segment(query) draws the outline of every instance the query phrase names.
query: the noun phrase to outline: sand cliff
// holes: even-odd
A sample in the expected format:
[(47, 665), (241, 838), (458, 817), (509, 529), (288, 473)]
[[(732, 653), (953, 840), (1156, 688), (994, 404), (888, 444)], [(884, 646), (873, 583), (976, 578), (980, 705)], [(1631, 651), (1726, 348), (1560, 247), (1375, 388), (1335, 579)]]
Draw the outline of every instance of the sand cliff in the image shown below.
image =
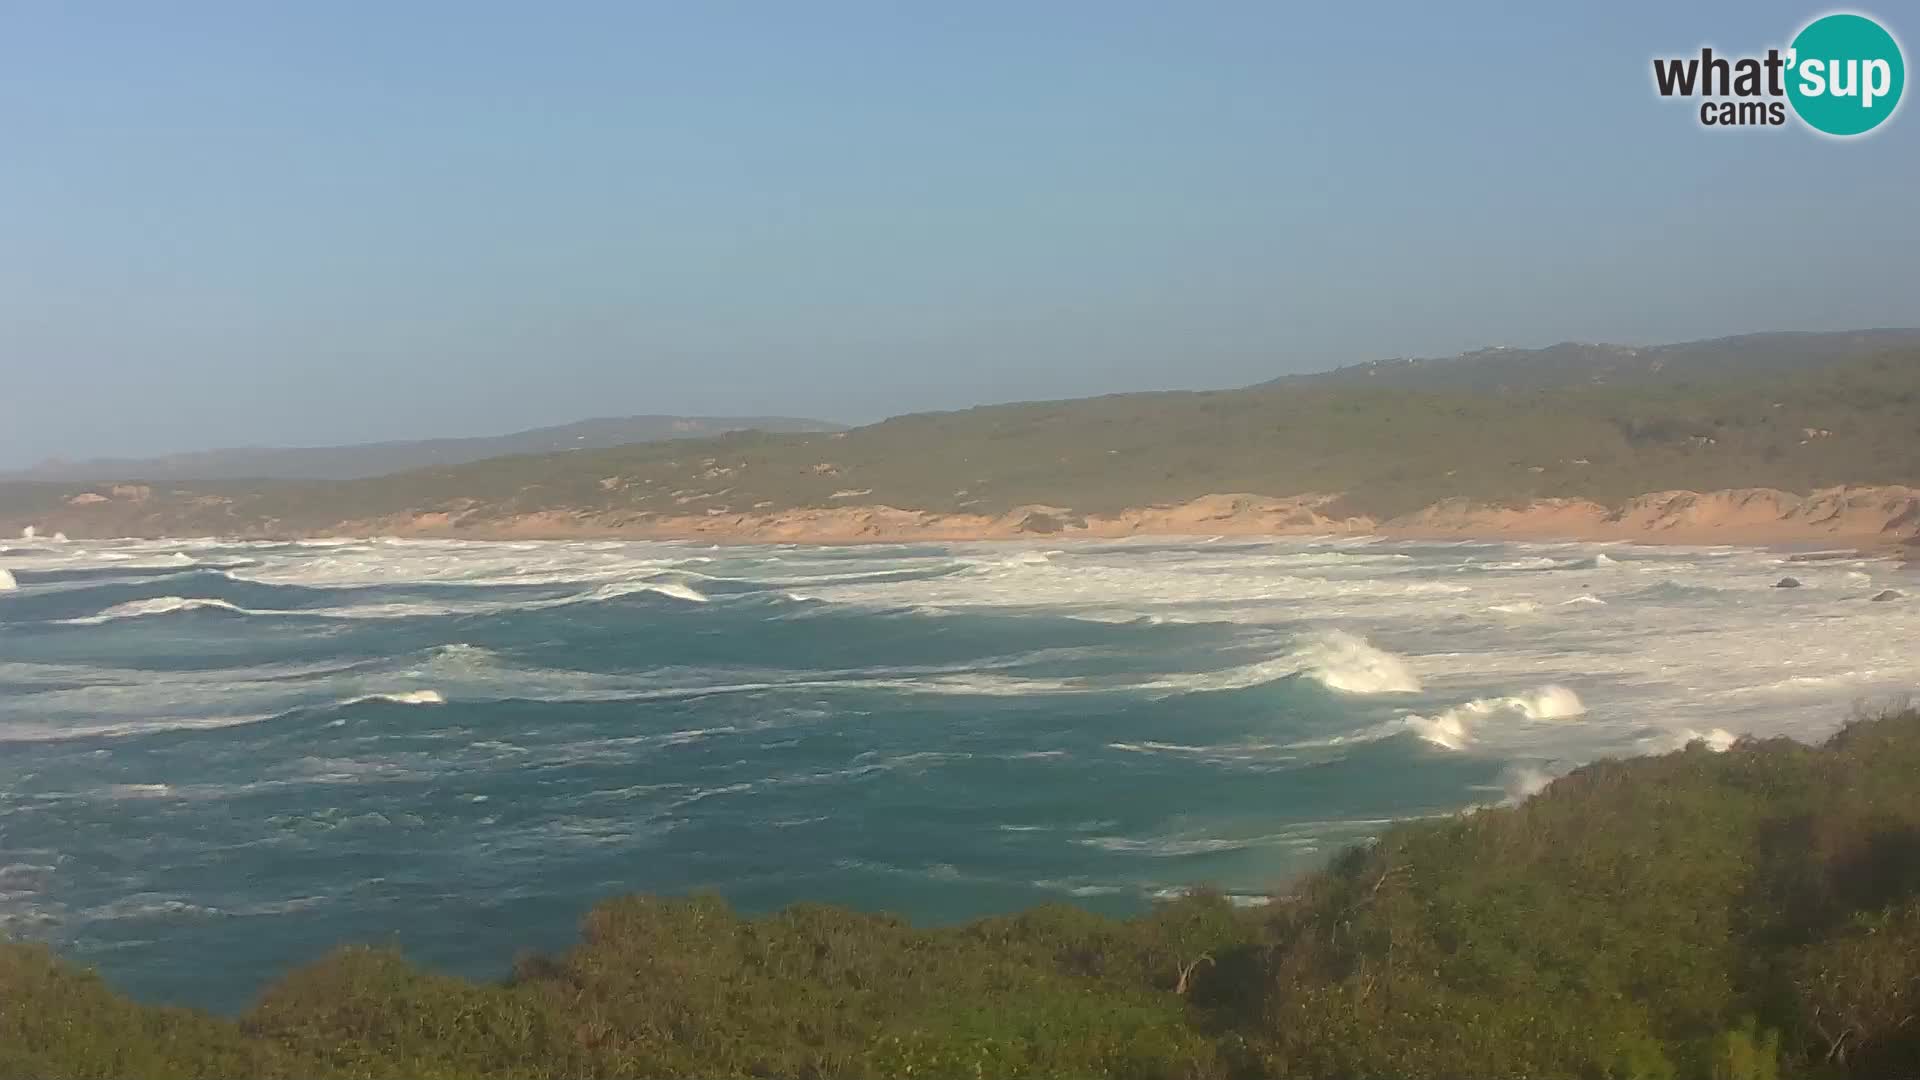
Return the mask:
[(1920, 488), (1884, 486), (1829, 488), (1802, 495), (1767, 488), (1651, 492), (1614, 507), (1586, 499), (1543, 499), (1520, 505), (1496, 505), (1452, 497), (1410, 514), (1384, 519), (1345, 512), (1338, 494), (1279, 496), (1215, 493), (1177, 504), (1093, 515), (1058, 506), (1030, 505), (999, 514), (941, 513), (872, 504), (759, 512), (664, 515), (602, 510), (551, 510), (503, 517), (481, 505), (344, 520), (317, 527), (241, 520), (224, 499), (198, 499), (186, 515), (153, 513), (148, 491), (114, 488), (111, 495), (70, 498), (53, 511), (0, 523), (10, 534), (35, 524), (42, 535), (100, 536), (217, 534), (250, 537), (369, 535), (495, 539), (623, 537), (742, 543), (842, 543), (1099, 538), (1157, 535), (1248, 536), (1331, 535), (1538, 540), (1619, 540), (1645, 543), (1829, 545), (1892, 549), (1920, 544)]
[(1175, 505), (1130, 509), (1111, 515), (1085, 514), (1056, 506), (1023, 506), (999, 515), (937, 513), (878, 505), (795, 509), (757, 514), (633, 516), (547, 512), (465, 525), (449, 514), (403, 515), (342, 523), (337, 531), (348, 534), (457, 535), (522, 539), (595, 536), (620, 536), (750, 543), (837, 543), (1123, 537), (1145, 535), (1354, 535), (1545, 540), (1620, 540), (1647, 543), (1712, 544), (1827, 544), (1892, 548), (1920, 537), (1920, 488), (1890, 487), (1834, 487), (1802, 496), (1763, 487), (1710, 492), (1670, 491), (1643, 495), (1615, 508), (1585, 499), (1538, 500), (1521, 506), (1498, 506), (1450, 498), (1409, 515), (1385, 519), (1340, 513), (1338, 496), (1314, 494), (1280, 498), (1248, 494), (1213, 494)]

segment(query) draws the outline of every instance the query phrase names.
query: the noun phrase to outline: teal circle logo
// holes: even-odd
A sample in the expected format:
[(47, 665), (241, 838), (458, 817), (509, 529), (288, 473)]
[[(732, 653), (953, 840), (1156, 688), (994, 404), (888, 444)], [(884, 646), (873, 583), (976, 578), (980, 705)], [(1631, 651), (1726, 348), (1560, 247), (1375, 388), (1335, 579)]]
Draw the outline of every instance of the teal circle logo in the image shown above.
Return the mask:
[(1889, 118), (1898, 106), (1904, 86), (1904, 59), (1898, 43), (1886, 29), (1870, 18), (1848, 12), (1823, 16), (1804, 27), (1790, 44), (1787, 95), (1799, 118), (1815, 130), (1832, 136), (1847, 137), (1868, 133)]

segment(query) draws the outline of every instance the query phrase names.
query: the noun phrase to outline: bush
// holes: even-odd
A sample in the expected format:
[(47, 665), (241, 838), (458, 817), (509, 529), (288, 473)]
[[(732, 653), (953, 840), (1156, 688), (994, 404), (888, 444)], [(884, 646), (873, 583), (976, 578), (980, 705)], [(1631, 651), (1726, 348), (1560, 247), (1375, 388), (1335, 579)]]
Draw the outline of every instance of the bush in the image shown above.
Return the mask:
[(895, 917), (805, 905), (749, 920), (715, 897), (612, 899), (592, 911), (573, 950), (523, 958), (508, 982), (485, 986), (419, 970), (393, 951), (350, 947), (281, 980), (238, 1020), (131, 1003), (36, 946), (0, 945), (0, 1076), (1035, 1077), (1594, 1078), (1656, 1080), (1901, 1075), (1920, 1055), (1920, 712), (1856, 723), (1819, 750), (1781, 739), (1584, 767), (1520, 806), (1396, 826), (1253, 912), (1201, 892), (1124, 921), (1058, 905), (948, 928), (918, 929)]

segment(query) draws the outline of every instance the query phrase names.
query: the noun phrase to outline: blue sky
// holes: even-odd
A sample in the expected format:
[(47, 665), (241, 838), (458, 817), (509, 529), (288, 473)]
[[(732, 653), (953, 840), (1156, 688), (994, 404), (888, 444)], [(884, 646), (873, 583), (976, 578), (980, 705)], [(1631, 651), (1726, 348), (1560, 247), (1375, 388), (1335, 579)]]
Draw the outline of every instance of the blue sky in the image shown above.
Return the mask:
[[(1647, 343), (1757, 330), (1920, 324), (1920, 120), (1910, 106), (1874, 137), (1841, 144), (1796, 129), (1714, 133), (1651, 90), (1650, 57), (1779, 45), (1822, 7), (1767, 3), (1555, 5), (1286, 5), (1267, 2), (667, 3), (10, 3), (0, 17), (0, 466), (44, 458), (495, 432), (604, 414), (786, 412), (859, 422), (902, 411), (1151, 388), (1228, 386), (1357, 360), (1574, 339)], [(1881, 10), (1912, 53), (1920, 23)]]

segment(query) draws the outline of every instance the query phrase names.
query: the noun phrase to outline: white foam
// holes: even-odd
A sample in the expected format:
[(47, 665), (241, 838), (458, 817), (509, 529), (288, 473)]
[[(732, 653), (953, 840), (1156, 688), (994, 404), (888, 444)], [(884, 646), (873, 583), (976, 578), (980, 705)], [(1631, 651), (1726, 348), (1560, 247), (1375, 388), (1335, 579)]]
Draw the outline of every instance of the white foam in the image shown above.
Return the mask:
[(582, 602), (595, 602), (613, 599), (623, 596), (649, 592), (690, 602), (705, 603), (709, 601), (708, 597), (687, 585), (675, 582), (633, 581), (617, 581), (602, 585), (582, 595), (534, 604), (520, 605), (524, 607), (545, 606), (558, 606)]
[(138, 784), (116, 784), (108, 786), (107, 793), (112, 799), (127, 799), (164, 798), (172, 795), (173, 791), (169, 785), (162, 783), (140, 783)]
[(1307, 643), (1294, 653), (1290, 660), (1298, 663), (1301, 672), (1333, 690), (1361, 694), (1418, 692), (1421, 688), (1420, 680), (1402, 658), (1377, 648), (1363, 638), (1343, 631), (1330, 631)]
[(1587, 710), (1573, 690), (1557, 685), (1547, 685), (1518, 695), (1473, 700), (1446, 710), (1434, 716), (1410, 715), (1403, 719), (1404, 725), (1425, 741), (1449, 750), (1462, 750), (1475, 739), (1474, 727), (1484, 720), (1505, 714), (1531, 721), (1564, 719), (1580, 716)]
[(1257, 843), (1258, 839), (1190, 838), (1141, 839), (1122, 837), (1095, 837), (1076, 840), (1078, 844), (1118, 853), (1142, 854), (1156, 858), (1180, 857), (1244, 849)]
[[(327, 607), (252, 615), (358, 619), (516, 610), (636, 589), (706, 586), (687, 569), (695, 560), (743, 594), (779, 599), (777, 580), (834, 608), (788, 608), (776, 618), (873, 606), (900, 615), (1043, 614), (1123, 626), (1091, 648), (1102, 676), (1087, 677), (1077, 660), (1038, 668), (1053, 678), (1021, 678), (981, 660), (945, 669), (821, 671), (725, 667), (606, 673), (515, 665), (495, 658), (416, 657), (417, 671), (382, 664), (288, 681), (242, 669), (195, 673), (196, 685), (137, 669), (13, 670), (34, 690), (0, 702), (0, 737), (54, 738), (230, 724), (399, 686), (434, 685), (460, 701), (514, 696), (543, 700), (667, 699), (713, 693), (841, 689), (953, 695), (1120, 694), (1249, 686), (1294, 674), (1352, 687), (1378, 684), (1329, 661), (1305, 672), (1309, 639), (1290, 639), (1303, 617), (1384, 636), (1410, 650), (1415, 682), (1447, 691), (1423, 718), (1438, 723), (1456, 703), (1490, 699), (1508, 689), (1575, 679), (1597, 712), (1582, 724), (1531, 724), (1523, 707), (1495, 717), (1455, 712), (1460, 731), (1435, 727), (1442, 739), (1554, 761), (1657, 751), (1690, 730), (1713, 745), (1715, 731), (1819, 738), (1843, 720), (1847, 702), (1910, 688), (1920, 679), (1920, 662), (1904, 644), (1920, 633), (1920, 605), (1811, 605), (1752, 612), (1739, 603), (1780, 578), (1779, 553), (1748, 549), (1625, 548), (1601, 577), (1649, 575), (1678, 588), (1581, 594), (1573, 569), (1602, 567), (1598, 545), (1503, 543), (1402, 545), (1392, 540), (1282, 540), (1214, 544), (1153, 539), (1065, 544), (1071, 558), (1024, 559), (1022, 549), (991, 545), (921, 545), (842, 549), (736, 546), (693, 557), (685, 546), (648, 542), (333, 541), (330, 546), (181, 539), (89, 541), (75, 547), (21, 546), (3, 560), (13, 571), (168, 566), (177, 552), (246, 580), (312, 587), (474, 586), (427, 596), (373, 592)], [(1215, 671), (1152, 675), (1159, 634), (1171, 642), (1205, 636), (1241, 653), (1255, 640), (1275, 641), (1258, 662)], [(1411, 726), (1392, 709), (1374, 709), (1323, 746), (1408, 735)], [(1850, 570), (1905, 581), (1890, 563), (1790, 568), (1806, 582), (1860, 589)], [(1133, 735), (1136, 744), (1234, 743), (1240, 732), (1193, 738), (1166, 731)], [(1500, 561), (1554, 567), (1542, 573), (1461, 574)], [(1651, 718), (1665, 730), (1648, 738)]]
[(1586, 707), (1579, 697), (1571, 690), (1559, 685), (1547, 685), (1506, 700), (1518, 708), (1524, 716), (1531, 720), (1563, 719), (1581, 716), (1586, 712)]
[(1716, 727), (1704, 732), (1692, 728), (1688, 728), (1643, 740), (1657, 752), (1669, 752), (1684, 749), (1696, 742), (1704, 744), (1709, 750), (1718, 753), (1728, 751), (1738, 740), (1739, 736), (1723, 728)]
[(58, 621), (72, 625), (94, 625), (118, 619), (133, 618), (203, 609), (215, 609), (244, 614), (255, 613), (228, 602), (215, 598), (193, 598), (174, 596), (163, 596), (126, 602), (112, 606), (95, 615), (79, 617)]
[(1127, 891), (1126, 887), (1113, 885), (1084, 884), (1069, 880), (1040, 879), (1032, 882), (1035, 887), (1050, 891), (1064, 892), (1072, 896), (1082, 898), (1120, 894)]
[(1560, 561), (1554, 558), (1545, 556), (1537, 556), (1520, 559), (1482, 564), (1485, 569), (1509, 571), (1554, 569), (1562, 565)]
[(677, 583), (649, 586), (646, 591), (654, 592), (669, 597), (692, 602), (704, 603), (709, 602), (709, 597), (686, 585)]
[[(1310, 677), (1332, 690), (1356, 694), (1418, 692), (1421, 683), (1404, 659), (1379, 649), (1358, 635), (1336, 630), (1311, 635), (1280, 656), (1215, 671), (1166, 675), (1135, 684), (1138, 689), (1187, 692), (1244, 689), (1296, 675)], [(1067, 689), (1078, 685), (1068, 682)]]
[(445, 704), (445, 699), (438, 691), (431, 689), (375, 693), (356, 697), (340, 703), (350, 705), (368, 702), (382, 702), (398, 704)]
[(172, 898), (157, 898), (155, 894), (147, 893), (125, 897), (81, 912), (78, 917), (84, 921), (140, 920), (166, 918), (211, 918), (226, 915), (221, 909)]
[(4, 568), (0, 568), (0, 592), (13, 591), (18, 589), (18, 584), (11, 572)]
[(1553, 774), (1534, 766), (1512, 766), (1503, 775), (1502, 789), (1504, 793), (1503, 805), (1516, 805), (1541, 792), (1556, 778)]
[(1426, 742), (1450, 750), (1462, 750), (1471, 740), (1466, 721), (1457, 710), (1449, 710), (1434, 717), (1411, 715), (1405, 718), (1404, 724)]

